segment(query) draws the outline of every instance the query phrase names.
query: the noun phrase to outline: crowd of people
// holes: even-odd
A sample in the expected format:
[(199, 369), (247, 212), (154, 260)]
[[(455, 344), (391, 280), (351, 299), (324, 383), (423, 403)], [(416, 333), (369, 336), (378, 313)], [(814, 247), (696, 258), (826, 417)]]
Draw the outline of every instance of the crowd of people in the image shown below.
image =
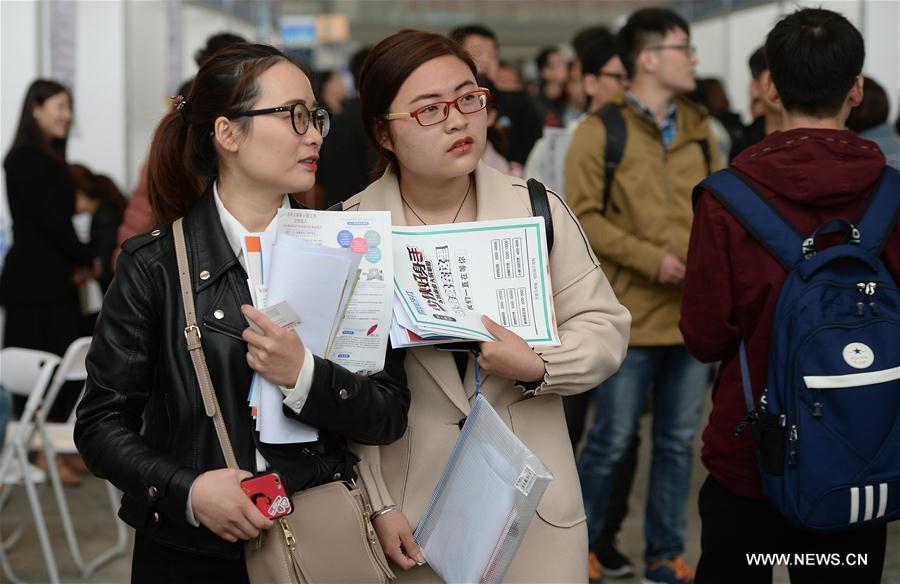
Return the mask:
[[(785, 520), (767, 499), (760, 482), (755, 433), (731, 434), (746, 414), (739, 349), (746, 345), (749, 377), (765, 380), (774, 312), (787, 273), (711, 190), (696, 186), (726, 166), (738, 173), (804, 235), (832, 219), (859, 217), (886, 170), (900, 167), (900, 120), (890, 125), (888, 93), (864, 72), (863, 37), (843, 16), (825, 9), (802, 9), (781, 19), (749, 59), (750, 124), (733, 111), (721, 80), (696, 77), (697, 57), (689, 23), (669, 8), (642, 8), (615, 33), (600, 25), (583, 29), (565, 46), (544, 47), (535, 56), (532, 82), (513, 64), (502, 60), (498, 35), (480, 23), (455, 28), (447, 35), (405, 29), (355, 53), (343, 71), (310, 72), (277, 49), (228, 34), (215, 35), (197, 55), (198, 74), (179, 89), (155, 133), (130, 201), (109, 178), (65, 156), (74, 95), (49, 79), (34, 81), (25, 97), (18, 129), (4, 163), (14, 238), (0, 277), (0, 303), (6, 312), (3, 345), (61, 353), (79, 336), (93, 335), (86, 388), (78, 406), (75, 439), (89, 469), (124, 491), (120, 516), (135, 529), (132, 582), (247, 581), (243, 543), (276, 526), (245, 497), (239, 481), (266, 469), (277, 469), (290, 494), (332, 481), (359, 478), (371, 502), (374, 531), (400, 582), (439, 581), (412, 535), (450, 454), (475, 392), (475, 366), (485, 377), (483, 393), (523, 442), (539, 455), (555, 477), (505, 578), (510, 582), (596, 582), (633, 575), (640, 568), (617, 547), (638, 460), (640, 420), (649, 415), (651, 443), (644, 526), (643, 581), (658, 584), (772, 582), (772, 566), (747, 564), (745, 552), (867, 553), (868, 566), (790, 566), (792, 582), (881, 582), (887, 534), (884, 522), (824, 535), (803, 530)], [(311, 353), (297, 333), (279, 328), (251, 305), (241, 241), (246, 233), (270, 231), (278, 208), (307, 206), (352, 211), (390, 210), (394, 225), (428, 225), (531, 216), (527, 178), (546, 182), (555, 241), (549, 260), (561, 346), (535, 349), (497, 323), (485, 322), (495, 339), (470, 352), (388, 348), (383, 372), (359, 375)], [(228, 468), (200, 397), (187, 343), (173, 221), (182, 218), (198, 314), (216, 312), (216, 327), (203, 326), (202, 345), (239, 469)], [(287, 415), (320, 429), (315, 443), (272, 446), (261, 442), (249, 418), (247, 391), (256, 373), (281, 389)], [(706, 479), (700, 492), (701, 556), (696, 571), (684, 559), (695, 436), (701, 429)], [(880, 257), (896, 283), (900, 275), (900, 225), (893, 225)], [(94, 279), (105, 296), (100, 314), (87, 314), (78, 290)], [(67, 419), (83, 388), (73, 385), (58, 397), (50, 419)], [(86, 469), (79, 459), (59, 459), (65, 482), (76, 485)], [(90, 236), (79, 238), (71, 219), (78, 214), (91, 215)], [(0, 390), (0, 423), (11, 410)], [(711, 415), (702, 428), (712, 384)]]

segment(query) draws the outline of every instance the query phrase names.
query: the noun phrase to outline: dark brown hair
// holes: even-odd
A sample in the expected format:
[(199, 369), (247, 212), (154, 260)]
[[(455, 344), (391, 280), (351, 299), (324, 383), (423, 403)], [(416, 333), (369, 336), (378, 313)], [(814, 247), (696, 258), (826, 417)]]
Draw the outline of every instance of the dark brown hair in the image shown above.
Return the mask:
[(98, 200), (123, 212), (127, 206), (128, 202), (116, 185), (108, 176), (95, 174), (86, 166), (79, 164), (71, 164), (68, 169), (77, 189), (85, 193), (89, 198)]
[(65, 93), (69, 98), (70, 108), (75, 109), (71, 94), (65, 86), (53, 80), (37, 79), (29, 86), (24, 99), (17, 129), (11, 150), (23, 145), (29, 145), (38, 147), (59, 164), (65, 164), (67, 138), (48, 140), (39, 126), (33, 114), (34, 108), (43, 106), (46, 100), (61, 93)]
[(848, 128), (858, 133), (875, 127), (887, 122), (890, 107), (887, 95), (883, 87), (874, 80), (868, 77), (864, 77), (863, 88), (863, 99), (860, 105), (852, 110), (846, 122)]
[(390, 164), (397, 161), (394, 154), (381, 146), (379, 139), (387, 130), (387, 123), (384, 117), (403, 83), (418, 67), (431, 60), (448, 55), (457, 57), (467, 65), (474, 77), (478, 77), (476, 67), (468, 53), (454, 40), (437, 34), (415, 30), (403, 30), (379, 42), (369, 53), (361, 70), (359, 87), (361, 112), (365, 131), (380, 154), (380, 160), (375, 164), (371, 175), (373, 179), (379, 178)]
[[(213, 135), (215, 121), (219, 116), (231, 117), (251, 108), (259, 94), (258, 77), (272, 66), (282, 61), (293, 62), (282, 52), (271, 46), (259, 44), (238, 44), (216, 53), (203, 64), (192, 83), (183, 108), (174, 109), (165, 116), (157, 127), (151, 144), (148, 165), (148, 195), (155, 222), (168, 222), (183, 216), (194, 206), (207, 186), (218, 174), (219, 160)], [(250, 125), (250, 118), (241, 118), (238, 123)]]

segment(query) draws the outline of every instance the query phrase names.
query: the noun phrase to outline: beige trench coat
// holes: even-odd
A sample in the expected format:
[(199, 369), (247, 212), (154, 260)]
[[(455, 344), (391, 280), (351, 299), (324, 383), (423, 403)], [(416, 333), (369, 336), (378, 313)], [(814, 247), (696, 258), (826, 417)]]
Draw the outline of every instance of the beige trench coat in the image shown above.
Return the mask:
[[(482, 393), (522, 441), (547, 465), (555, 477), (538, 506), (538, 510), (504, 582), (585, 582), (587, 578), (587, 534), (580, 487), (560, 396), (587, 391), (614, 373), (624, 357), (628, 343), (630, 314), (617, 300), (573, 214), (555, 193), (548, 192), (553, 220), (555, 241), (550, 257), (554, 304), (562, 346), (536, 349), (546, 363), (546, 376), (533, 397), (524, 400), (522, 390), (512, 380), (488, 375), (482, 378)], [(406, 435), (392, 445), (378, 447), (360, 446), (360, 476), (368, 490), (375, 510), (396, 503), (415, 529), (437, 483), (459, 434), (459, 421), (468, 414), (475, 392), (474, 368), (469, 366), (463, 383), (451, 354), (426, 347), (408, 350), (405, 365), (412, 398)], [(480, 162), (475, 172), (478, 220), (527, 217), (533, 214), (525, 181), (501, 174)], [(406, 225), (396, 174), (390, 172), (344, 203), (344, 210), (391, 210), (393, 225)], [(400, 582), (441, 581), (427, 565), (404, 572), (396, 569)]]

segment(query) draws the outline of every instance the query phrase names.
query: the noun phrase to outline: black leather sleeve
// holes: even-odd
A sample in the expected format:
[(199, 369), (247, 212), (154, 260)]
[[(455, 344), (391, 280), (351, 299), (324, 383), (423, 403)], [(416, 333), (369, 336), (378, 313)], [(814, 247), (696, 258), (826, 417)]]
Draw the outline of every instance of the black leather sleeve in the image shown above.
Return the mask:
[(157, 312), (162, 299), (154, 292), (153, 281), (144, 264), (126, 250), (120, 256), (116, 276), (105, 298), (86, 363), (88, 375), (85, 394), (78, 408), (74, 435), (77, 447), (92, 472), (109, 480), (128, 495), (165, 514), (171, 520), (187, 526), (185, 512), (190, 487), (198, 473), (193, 469), (179, 465), (172, 457), (150, 448), (139, 433), (142, 425), (142, 416), (157, 374), (160, 316)]
[(354, 441), (364, 444), (388, 444), (399, 439), (406, 430), (408, 409), (410, 404), (410, 392), (407, 386), (404, 365), (405, 349), (393, 349), (389, 345), (383, 370), (370, 376), (355, 374), (330, 361), (315, 357), (315, 367), (312, 385), (309, 395), (299, 415), (285, 406), (285, 413), (317, 428), (334, 432)]

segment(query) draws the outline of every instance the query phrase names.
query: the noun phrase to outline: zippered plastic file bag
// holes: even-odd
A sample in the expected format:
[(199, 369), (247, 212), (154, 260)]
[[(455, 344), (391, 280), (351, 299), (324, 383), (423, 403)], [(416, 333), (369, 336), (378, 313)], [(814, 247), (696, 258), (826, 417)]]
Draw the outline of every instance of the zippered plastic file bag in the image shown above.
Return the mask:
[(435, 490), (414, 534), (430, 566), (448, 583), (499, 583), (510, 565), (525, 535), (540, 500), (553, 477), (545, 465), (513, 433), (483, 396), (478, 394)]

